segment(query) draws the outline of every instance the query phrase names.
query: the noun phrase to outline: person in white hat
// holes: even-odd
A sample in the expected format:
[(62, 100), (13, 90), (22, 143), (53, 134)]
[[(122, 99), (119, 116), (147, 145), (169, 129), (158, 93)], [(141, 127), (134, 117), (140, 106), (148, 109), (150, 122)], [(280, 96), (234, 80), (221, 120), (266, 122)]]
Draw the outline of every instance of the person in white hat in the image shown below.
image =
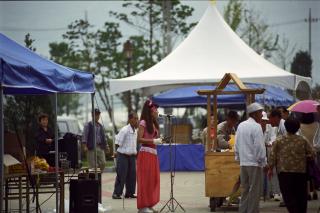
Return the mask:
[(265, 146), (263, 142), (263, 133), (261, 125), (263, 107), (257, 103), (251, 103), (247, 108), (247, 114), (250, 116), (247, 120), (239, 124), (236, 134), (235, 143), (235, 159), (240, 162), (240, 177), (242, 189), (239, 211), (241, 213), (254, 213), (259, 212), (259, 202), (261, 193), (262, 179), (262, 170), (264, 166), (266, 166), (267, 161), (266, 158), (266, 151)]

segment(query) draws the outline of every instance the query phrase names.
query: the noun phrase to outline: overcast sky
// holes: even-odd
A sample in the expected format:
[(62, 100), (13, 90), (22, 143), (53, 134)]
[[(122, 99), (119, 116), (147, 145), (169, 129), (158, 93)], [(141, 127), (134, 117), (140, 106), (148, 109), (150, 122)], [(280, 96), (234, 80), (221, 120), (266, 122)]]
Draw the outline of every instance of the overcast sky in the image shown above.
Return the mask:
[[(49, 58), (48, 47), (48, 43), (56, 41), (62, 41), (62, 35), (66, 30), (68, 24), (77, 19), (84, 18), (86, 10), (89, 22), (98, 28), (102, 27), (105, 21), (113, 21), (108, 14), (110, 10), (117, 11), (123, 11), (122, 5), (122, 1), (57, 1), (0, 1), (0, 31), (11, 38), (22, 44), (26, 33), (30, 32), (32, 38), (36, 40), (34, 44), (38, 53)], [(280, 0), (250, 0), (244, 2), (247, 6), (257, 11), (265, 22), (271, 26), (271, 30), (276, 34), (287, 37), (292, 45), (296, 45), (296, 50), (308, 50), (308, 24), (302, 20), (308, 16), (309, 8), (312, 8), (312, 13), (314, 17), (320, 18), (320, 1), (296, 1), (288, 0), (284, 1)], [(312, 38), (313, 76), (314, 81), (320, 84), (320, 20), (316, 23), (312, 24)], [(182, 2), (195, 8), (194, 16), (190, 18), (190, 21), (198, 21), (203, 14), (209, 3), (207, 0), (192, 1), (191, 0)], [(122, 31), (125, 38), (134, 33), (132, 28), (126, 25), (122, 25)], [(224, 7), (228, 1), (218, 1), (217, 6), (221, 14)]]

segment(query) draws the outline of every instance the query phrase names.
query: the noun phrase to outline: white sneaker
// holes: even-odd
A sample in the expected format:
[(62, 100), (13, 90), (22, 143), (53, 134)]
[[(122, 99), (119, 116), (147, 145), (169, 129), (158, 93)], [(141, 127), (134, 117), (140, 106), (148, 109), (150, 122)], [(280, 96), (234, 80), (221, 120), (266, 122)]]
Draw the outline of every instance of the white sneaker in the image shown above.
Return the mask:
[(279, 194), (274, 194), (274, 201), (280, 201), (281, 199), (281, 195)]
[(139, 209), (138, 213), (154, 213), (152, 212), (154, 211), (149, 208), (141, 208), (143, 209)]

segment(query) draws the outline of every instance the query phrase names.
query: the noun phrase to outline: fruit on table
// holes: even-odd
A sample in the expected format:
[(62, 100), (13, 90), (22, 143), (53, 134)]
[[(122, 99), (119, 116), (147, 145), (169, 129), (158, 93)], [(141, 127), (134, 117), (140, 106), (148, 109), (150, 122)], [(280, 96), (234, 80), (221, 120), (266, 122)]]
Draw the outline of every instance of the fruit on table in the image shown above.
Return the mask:
[(35, 169), (39, 169), (41, 170), (48, 171), (49, 167), (49, 165), (44, 158), (40, 158), (37, 156), (32, 156), (29, 160), (29, 161), (34, 163), (34, 165)]

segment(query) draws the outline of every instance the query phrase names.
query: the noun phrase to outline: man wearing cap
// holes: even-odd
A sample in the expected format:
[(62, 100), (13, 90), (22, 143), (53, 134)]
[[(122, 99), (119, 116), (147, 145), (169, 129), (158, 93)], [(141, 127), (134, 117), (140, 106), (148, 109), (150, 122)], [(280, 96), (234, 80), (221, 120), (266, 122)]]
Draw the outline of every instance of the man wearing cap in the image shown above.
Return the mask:
[(239, 211), (241, 213), (254, 213), (259, 212), (259, 203), (261, 191), (262, 181), (262, 169), (266, 164), (266, 151), (265, 146), (263, 140), (263, 133), (262, 128), (260, 124), (261, 123), (263, 107), (257, 103), (251, 103), (247, 108), (247, 114), (250, 116), (247, 120), (239, 124), (236, 134), (235, 143), (235, 159), (240, 162), (240, 177), (242, 189)]
[(235, 127), (239, 120), (239, 116), (237, 112), (235, 111), (230, 111), (228, 112), (226, 121), (220, 123), (217, 127), (217, 134), (218, 148), (221, 149), (230, 149), (232, 148), (228, 141), (230, 140), (230, 135), (235, 135)]
[[(96, 144), (97, 160), (97, 167), (100, 168), (101, 172), (104, 170), (106, 162), (105, 155), (105, 151), (108, 147), (103, 127), (99, 122), (100, 116), (100, 111), (99, 109), (95, 109), (94, 111), (95, 125)], [(90, 122), (86, 123), (84, 127), (83, 133), (82, 142), (83, 143), (85, 148), (83, 149), (87, 150), (87, 157), (89, 165), (89, 168), (95, 168), (94, 142), (93, 135), (93, 124), (91, 120)]]

